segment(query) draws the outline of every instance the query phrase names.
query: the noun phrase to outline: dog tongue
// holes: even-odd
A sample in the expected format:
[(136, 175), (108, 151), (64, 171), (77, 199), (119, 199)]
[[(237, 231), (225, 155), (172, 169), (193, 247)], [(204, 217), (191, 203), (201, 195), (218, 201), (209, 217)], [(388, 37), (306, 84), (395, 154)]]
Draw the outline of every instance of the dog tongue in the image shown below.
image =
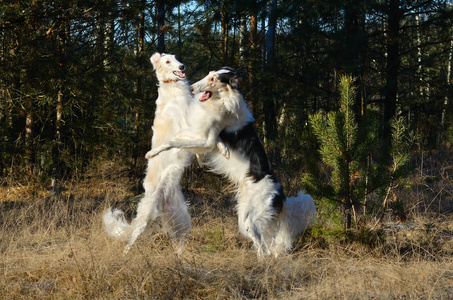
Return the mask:
[(175, 71), (174, 74), (179, 77), (182, 78), (186, 77), (185, 76), (185, 74), (181, 72), (177, 71)]
[(200, 101), (203, 102), (209, 99), (211, 95), (211, 93), (209, 92), (204, 92), (202, 96), (200, 97)]

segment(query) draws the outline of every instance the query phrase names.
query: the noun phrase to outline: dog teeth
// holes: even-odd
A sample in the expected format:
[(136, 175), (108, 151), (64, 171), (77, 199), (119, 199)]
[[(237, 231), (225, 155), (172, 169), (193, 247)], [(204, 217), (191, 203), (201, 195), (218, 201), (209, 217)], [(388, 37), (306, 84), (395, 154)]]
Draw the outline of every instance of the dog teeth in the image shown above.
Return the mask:
[(185, 73), (177, 71), (174, 71), (173, 74), (181, 78), (185, 78)]

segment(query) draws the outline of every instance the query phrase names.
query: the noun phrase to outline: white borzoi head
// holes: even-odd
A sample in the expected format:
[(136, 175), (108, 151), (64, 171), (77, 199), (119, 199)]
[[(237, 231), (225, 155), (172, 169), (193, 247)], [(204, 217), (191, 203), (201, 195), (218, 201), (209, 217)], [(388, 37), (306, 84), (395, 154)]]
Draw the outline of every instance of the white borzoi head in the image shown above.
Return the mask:
[(167, 54), (163, 53), (162, 54), (158, 53), (154, 53), (150, 59), (153, 66), (156, 72), (156, 75), (159, 81), (172, 81), (185, 80), (186, 78), (184, 71), (186, 70), (185, 65), (178, 61), (174, 55)]
[(226, 109), (232, 113), (237, 114), (242, 96), (239, 91), (241, 78), (236, 71), (228, 67), (224, 67), (219, 70), (210, 72), (206, 77), (195, 83), (191, 87), (191, 89), (194, 94), (201, 93), (198, 100), (202, 102), (209, 100), (218, 100), (222, 101)]

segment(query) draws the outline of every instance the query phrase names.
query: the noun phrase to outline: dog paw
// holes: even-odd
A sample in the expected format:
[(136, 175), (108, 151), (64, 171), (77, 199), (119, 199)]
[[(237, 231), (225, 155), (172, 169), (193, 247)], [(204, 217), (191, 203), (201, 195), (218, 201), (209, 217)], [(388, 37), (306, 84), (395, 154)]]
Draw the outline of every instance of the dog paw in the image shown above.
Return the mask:
[(225, 147), (221, 150), (221, 154), (228, 160), (230, 157), (230, 152), (228, 148), (226, 147)]

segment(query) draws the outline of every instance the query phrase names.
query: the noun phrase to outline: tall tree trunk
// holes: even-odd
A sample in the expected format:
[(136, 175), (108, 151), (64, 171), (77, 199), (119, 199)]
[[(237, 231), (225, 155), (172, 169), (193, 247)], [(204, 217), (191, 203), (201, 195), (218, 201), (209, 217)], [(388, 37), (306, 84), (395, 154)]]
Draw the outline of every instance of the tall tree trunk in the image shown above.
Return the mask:
[(261, 20), (261, 59), (262, 69), (264, 70), (266, 62), (266, 32), (265, 27), (266, 29), (267, 10), (266, 5), (263, 5), (262, 11), (261, 14), (262, 15)]
[(105, 23), (104, 42), (104, 67), (107, 68), (110, 64), (110, 59), (113, 52), (114, 29), (114, 19), (112, 15), (112, 12), (108, 12), (107, 15), (107, 19), (105, 20), (106, 24)]
[[(345, 2), (345, 40), (343, 52), (344, 68), (346, 74), (349, 74), (355, 78), (361, 78), (359, 72), (359, 54), (361, 41), (360, 26), (360, 20), (363, 13), (361, 7), (361, 3), (353, 0), (349, 0)], [(361, 114), (361, 93), (362, 89), (359, 88), (360, 80), (356, 80), (355, 83), (357, 92), (354, 104), (354, 112), (357, 118), (360, 118)]]
[[(258, 43), (258, 34), (257, 27), (258, 23), (257, 14), (253, 11), (250, 16), (250, 27), (249, 31), (250, 47), (249, 63), (248, 70), (249, 68), (248, 76), (249, 86), (252, 91), (252, 94), (255, 95), (255, 73), (258, 68), (259, 59), (258, 61), (259, 54)], [(256, 97), (251, 97), (250, 107), (251, 111), (256, 113), (257, 100)]]
[(386, 78), (385, 100), (384, 107), (384, 119), (386, 123), (384, 134), (385, 144), (389, 146), (391, 145), (391, 132), (390, 121), (395, 115), (398, 90), (398, 70), (400, 61), (399, 56), (399, 33), (401, 16), (400, 7), (400, 0), (389, 0), (388, 11), (388, 22), (387, 45), (387, 55)]
[[(161, 0), (156, 1), (157, 16), (158, 34), (158, 41), (157, 50), (160, 54), (165, 52), (165, 1)], [(143, 29), (143, 33), (144, 31), (144, 25), (140, 25)], [(142, 16), (144, 16), (144, 6), (143, 9)]]
[[(144, 74), (143, 57), (144, 44), (145, 34), (145, 7), (146, 1), (143, 0), (140, 14), (140, 18), (138, 32), (137, 64), (138, 68), (137, 85), (135, 107), (134, 139), (133, 151), (132, 156), (132, 169), (135, 174), (137, 170), (136, 170), (139, 152), (140, 136), (140, 117), (141, 119), (140, 110), (141, 104), (143, 100), (143, 78)], [(159, 49), (163, 51), (160, 53), (164, 53), (164, 49)]]
[(358, 15), (358, 5), (356, 1), (349, 0), (345, 2), (345, 33), (344, 54), (343, 58), (345, 70), (346, 74), (350, 74), (354, 77), (357, 77), (358, 47), (358, 36), (359, 32)]
[[(63, 110), (63, 106), (65, 94), (65, 82), (67, 70), (67, 55), (65, 47), (69, 36), (70, 20), (63, 14), (60, 21), (58, 40), (58, 66), (59, 70), (58, 81), (58, 88), (55, 107), (56, 111), (55, 120), (55, 138), (52, 152), (53, 168), (51, 184), (53, 187), (57, 185), (57, 181), (61, 179), (62, 175), (61, 165), (61, 153), (63, 144), (62, 139)], [(68, 10), (65, 4), (63, 2), (63, 11), (65, 12)]]
[(228, 41), (229, 21), (229, 14), (228, 10), (226, 6), (225, 0), (222, 0), (221, 22), (221, 34), (223, 61), (223, 65), (227, 65), (228, 63)]
[(278, 130), (277, 125), (277, 109), (273, 89), (270, 83), (272, 82), (271, 78), (276, 71), (274, 50), (275, 46), (275, 39), (276, 21), (275, 10), (277, 6), (277, 0), (271, 0), (269, 10), (267, 40), (267, 61), (266, 68), (268, 84), (265, 92), (263, 104), (265, 128), (265, 139), (269, 147), (269, 154), (271, 162), (272, 163), (277, 166), (280, 164), (280, 153), (279, 144), (276, 143)]
[(247, 20), (246, 15), (244, 11), (243, 11), (241, 12), (240, 13), (241, 17), (240, 18), (239, 39), (239, 46), (240, 64), (242, 65), (247, 59), (247, 50), (245, 49), (249, 48), (249, 43), (247, 37)]
[(270, 6), (269, 9), (268, 28), (267, 37), (267, 61), (268, 65), (270, 65), (274, 63), (274, 55), (275, 41), (276, 21), (276, 17), (275, 12), (277, 5), (277, 0), (271, 0)]
[[(443, 128), (445, 124), (445, 117), (448, 105), (448, 100), (452, 93), (451, 74), (453, 59), (453, 37), (452, 35), (450, 42), (450, 46), (448, 60), (447, 65), (446, 86), (446, 91), (445, 95), (444, 100), (441, 117), (441, 127), (443, 130)], [(439, 144), (440, 140), (440, 132), (437, 139)]]
[(34, 161), (33, 140), (33, 117), (32, 108), (33, 108), (31, 96), (27, 96), (26, 99), (25, 108), (26, 112), (25, 137), (25, 144), (26, 158), (31, 169), (32, 168), (33, 168)]
[[(178, 51), (181, 51), (182, 47), (181, 29), (182, 26), (181, 21), (181, 13), (180, 8), (181, 4), (178, 4), (178, 10), (177, 8), (178, 14)], [(178, 53), (178, 57), (179, 55), (181, 53)]]
[[(34, 95), (27, 95), (25, 101), (25, 118), (26, 116), (25, 125), (25, 154), (27, 167), (28, 167), (30, 172), (33, 172), (35, 161), (35, 155), (33, 147), (33, 130), (34, 116), (33, 118)], [(28, 67), (20, 71), (25, 75), (23, 80), (28, 89), (32, 88), (35, 78), (35, 72), (36, 68), (32, 67)], [(28, 25), (34, 30), (39, 27), (40, 23), (39, 19), (36, 17), (32, 17), (29, 22)], [(36, 6), (34, 1), (30, 4), (30, 8), (33, 13), (32, 15), (38, 15)], [(22, 83), (19, 76), (18, 84), (16, 88), (19, 90)], [(24, 42), (18, 38), (17, 42), (19, 43)]]

